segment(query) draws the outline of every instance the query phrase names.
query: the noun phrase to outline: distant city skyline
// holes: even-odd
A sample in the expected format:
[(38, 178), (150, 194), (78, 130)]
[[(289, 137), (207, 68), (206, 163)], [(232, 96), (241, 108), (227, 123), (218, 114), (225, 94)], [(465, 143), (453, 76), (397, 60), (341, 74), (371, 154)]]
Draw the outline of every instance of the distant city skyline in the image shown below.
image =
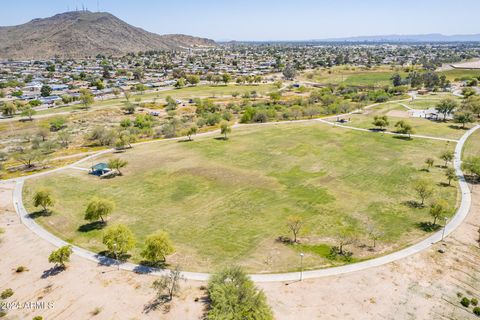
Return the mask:
[(457, 1), (431, 0), (414, 1), (410, 0), (395, 1), (366, 0), (362, 1), (346, 0), (302, 0), (290, 1), (258, 0), (230, 1), (208, 0), (201, 1), (185, 0), (181, 2), (167, 1), (152, 1), (142, 0), (123, 2), (112, 0), (19, 0), (2, 3), (2, 10), (0, 14), (0, 25), (7, 26), (25, 23), (35, 18), (43, 18), (67, 11), (81, 10), (86, 7), (91, 11), (102, 11), (109, 12), (130, 24), (158, 34), (180, 33), (209, 38), (219, 41), (232, 40), (246, 41), (305, 40), (344, 37), (398, 34), (402, 35), (440, 33), (447, 35), (480, 33), (480, 26), (478, 22), (478, 12), (480, 12), (480, 0), (461, 0)]

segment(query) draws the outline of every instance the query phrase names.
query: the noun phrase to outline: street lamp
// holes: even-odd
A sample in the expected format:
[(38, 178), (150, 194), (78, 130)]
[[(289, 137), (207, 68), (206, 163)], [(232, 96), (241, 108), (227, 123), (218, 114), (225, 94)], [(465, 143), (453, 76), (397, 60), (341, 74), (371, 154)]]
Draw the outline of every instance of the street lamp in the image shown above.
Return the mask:
[(302, 281), (303, 277), (303, 261), (304, 253), (300, 253), (300, 259), (301, 257), (300, 266), (300, 281)]
[(113, 245), (114, 249), (114, 253), (117, 265), (117, 270), (119, 270), (120, 264), (118, 258), (117, 249), (117, 245), (115, 242)]
[(445, 231), (448, 218), (446, 217), (444, 217), (444, 226), (442, 232), (442, 236), (441, 240), (443, 243), (444, 239)]

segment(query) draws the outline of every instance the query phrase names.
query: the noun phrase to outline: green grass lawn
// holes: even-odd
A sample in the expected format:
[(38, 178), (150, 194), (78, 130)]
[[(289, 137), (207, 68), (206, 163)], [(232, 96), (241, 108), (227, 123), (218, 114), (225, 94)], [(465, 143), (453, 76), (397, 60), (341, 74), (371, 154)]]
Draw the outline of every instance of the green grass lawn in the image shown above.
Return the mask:
[(435, 107), (441, 100), (440, 96), (438, 99), (417, 99), (412, 101), (404, 102), (406, 105), (414, 109), (427, 110), (425, 109), (435, 108)]
[[(343, 84), (351, 86), (376, 86), (378, 87), (386, 85), (391, 85), (391, 77), (398, 71), (391, 70), (387, 68), (380, 68), (368, 70), (356, 68), (355, 69), (335, 68), (328, 70), (317, 70), (313, 71), (313, 78), (309, 79), (305, 76), (305, 80), (307, 80), (324, 84)], [(406, 73), (399, 70), (398, 73), (405, 77)]]
[[(260, 84), (258, 85), (222, 85), (214, 86), (204, 85), (154, 92), (150, 92), (142, 94), (135, 94), (130, 97), (130, 101), (134, 102), (136, 98), (140, 98), (143, 102), (155, 99), (163, 99), (170, 96), (176, 99), (183, 99), (204, 98), (228, 96), (235, 92), (239, 93), (240, 95), (248, 92), (255, 91), (259, 94), (265, 94), (269, 92), (277, 90), (273, 84)], [(120, 98), (102, 100), (97, 100), (90, 106), (90, 110), (117, 107), (123, 106), (126, 100), (122, 97)], [(54, 114), (62, 112), (79, 111), (84, 111), (83, 105), (73, 105), (59, 108), (52, 108), (40, 111), (36, 114)]]
[(479, 77), (480, 75), (480, 70), (464, 69), (454, 69), (452, 70), (437, 72), (440, 74), (444, 74), (447, 78), (448, 80), (453, 81), (457, 80), (458, 79), (462, 79), (475, 77)]
[[(279, 235), (289, 236), (285, 218), (291, 215), (300, 215), (304, 220), (305, 226), (300, 239), (306, 268), (326, 267), (343, 263), (326, 258), (329, 246), (336, 244), (339, 234), (348, 233), (357, 237), (357, 245), (350, 247), (356, 259), (364, 259), (395, 250), (426, 236), (426, 232), (417, 227), (419, 223), (431, 220), (427, 208), (413, 208), (407, 203), (417, 199), (412, 183), (419, 178), (429, 180), (434, 188), (434, 198), (446, 199), (453, 210), (457, 200), (457, 188), (440, 185), (445, 181), (443, 168), (435, 167), (428, 172), (422, 170), (426, 157), (435, 157), (446, 149), (453, 149), (453, 144), (421, 139), (406, 141), (389, 136), (331, 127), (315, 121), (309, 123), (243, 127), (234, 130), (228, 141), (218, 140), (211, 136), (199, 138), (193, 142), (164, 141), (140, 146), (117, 156), (129, 160), (123, 176), (108, 180), (100, 180), (81, 171), (71, 169), (26, 181), (24, 192), (26, 206), (31, 212), (35, 211), (30, 200), (34, 191), (43, 187), (51, 187), (56, 202), (52, 216), (36, 218), (38, 222), (57, 235), (71, 242), (98, 252), (105, 249), (101, 242), (102, 230), (83, 232), (77, 231), (85, 222), (83, 218), (86, 206), (93, 196), (112, 198), (116, 204), (116, 210), (109, 219), (109, 224), (124, 223), (132, 229), (138, 241), (132, 257), (132, 261), (140, 261), (139, 253), (147, 235), (161, 229), (169, 233), (177, 250), (169, 259), (170, 264), (180, 264), (185, 270), (210, 271), (227, 265), (238, 264), (253, 272), (298, 270), (298, 248), (276, 242)], [(371, 252), (361, 245), (369, 242), (366, 226), (368, 222), (384, 234), (375, 252)], [(93, 162), (105, 161), (112, 156), (106, 156)]]
[(472, 134), (466, 142), (464, 146), (463, 156), (466, 157), (480, 157), (480, 129), (477, 130), (477, 131)]
[(450, 121), (445, 122), (439, 121), (433, 121), (421, 118), (412, 118), (408, 117), (407, 109), (397, 103), (389, 103), (385, 104), (382, 104), (373, 108), (366, 110), (364, 114), (355, 114), (347, 117), (351, 120), (347, 125), (360, 128), (369, 129), (374, 128), (373, 121), (375, 115), (387, 115), (389, 123), (388, 131), (395, 131), (395, 125), (398, 121), (403, 120), (409, 123), (413, 127), (415, 134), (452, 139), (459, 139), (471, 125), (466, 126), (466, 128), (462, 129), (456, 124)]
[(422, 96), (418, 96), (417, 99), (408, 101), (403, 103), (414, 109), (424, 109), (435, 108), (438, 103), (443, 99), (448, 98), (455, 100), (457, 100), (459, 104), (461, 103), (461, 99), (458, 97), (448, 93), (436, 93), (434, 94), (430, 94)]

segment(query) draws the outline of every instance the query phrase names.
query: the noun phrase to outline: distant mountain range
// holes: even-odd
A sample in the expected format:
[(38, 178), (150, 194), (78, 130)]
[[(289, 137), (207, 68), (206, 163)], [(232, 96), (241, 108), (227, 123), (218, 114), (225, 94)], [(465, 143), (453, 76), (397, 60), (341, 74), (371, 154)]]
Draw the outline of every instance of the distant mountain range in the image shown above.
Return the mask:
[(35, 19), (25, 24), (16, 26), (0, 27), (0, 59), (44, 59), (56, 56), (67, 58), (78, 58), (100, 54), (119, 56), (127, 53), (151, 50), (178, 50), (191, 48), (210, 47), (217, 46), (213, 40), (178, 34), (168, 35), (158, 35), (130, 25), (109, 13), (94, 13), (87, 11), (76, 11), (63, 13), (44, 19)]
[(480, 34), (456, 35), (446, 35), (435, 33), (433, 34), (405, 35), (388, 35), (366, 36), (361, 36), (338, 38), (318, 39), (312, 41), (319, 42), (387, 42), (410, 42), (414, 43), (417, 42), (480, 42)]

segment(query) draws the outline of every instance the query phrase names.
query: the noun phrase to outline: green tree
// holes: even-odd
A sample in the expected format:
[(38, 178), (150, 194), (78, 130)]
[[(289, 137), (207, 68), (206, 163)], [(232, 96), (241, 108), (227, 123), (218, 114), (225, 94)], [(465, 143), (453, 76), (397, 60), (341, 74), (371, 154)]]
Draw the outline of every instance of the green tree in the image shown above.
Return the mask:
[(82, 89), (81, 91), (80, 89), (80, 96), (79, 98), (82, 103), (83, 104), (85, 109), (88, 109), (90, 106), (94, 101), (94, 97), (90, 90), (86, 89)]
[(303, 219), (299, 216), (290, 216), (288, 217), (287, 218), (287, 223), (286, 223), (289, 230), (292, 232), (293, 236), (293, 242), (296, 243), (297, 243), (297, 237), (300, 231), (303, 226)]
[(426, 164), (429, 169), (433, 167), (434, 163), (434, 159), (432, 158), (427, 158), (425, 161)]
[(34, 114), (35, 116), (36, 112), (30, 105), (26, 105), (22, 111), (21, 115), (25, 117), (29, 117), (27, 118), (31, 121)]
[(53, 91), (51, 87), (47, 85), (43, 85), (41, 88), (41, 96), (43, 97), (47, 97), (51, 95), (52, 91)]
[(185, 79), (183, 78), (181, 78), (177, 80), (174, 86), (176, 87), (174, 88), (181, 88), (185, 86)]
[(469, 112), (458, 112), (460, 113), (455, 113), (454, 118), (454, 122), (457, 123), (462, 124), (462, 128), (465, 128), (465, 125), (471, 123), (475, 122), (474, 121), (473, 115)]
[(200, 80), (199, 76), (195, 75), (188, 75), (186, 79), (188, 83), (189, 83), (194, 86), (198, 84), (200, 81)]
[(186, 134), (189, 140), (192, 141), (192, 135), (196, 135), (198, 130), (198, 127), (197, 126), (193, 126), (188, 129), (187, 128)]
[(119, 170), (122, 168), (126, 167), (128, 163), (128, 161), (120, 159), (121, 158), (113, 158), (108, 161), (108, 167), (117, 171), (119, 175), (122, 175), (122, 172)]
[(133, 234), (130, 229), (126, 226), (121, 224), (110, 226), (105, 232), (103, 238), (103, 243), (107, 248), (109, 252), (115, 254), (117, 257), (125, 254), (134, 247), (136, 242)]
[(414, 131), (411, 125), (406, 122), (407, 121), (401, 120), (395, 124), (396, 130), (397, 128), (397, 133), (403, 134), (407, 134), (409, 137), (409, 139), (414, 132)]
[(40, 100), (36, 99), (34, 100), (29, 101), (28, 105), (29, 104), (32, 107), (36, 107), (41, 105), (42, 104)]
[(294, 66), (292, 65), (287, 65), (283, 70), (283, 76), (288, 80), (293, 80), (295, 78), (296, 74), (296, 70)]
[(70, 245), (66, 245), (55, 250), (50, 254), (48, 259), (49, 263), (54, 263), (64, 269), (66, 268), (66, 263), (70, 262), (70, 257), (72, 253), (72, 246)]
[(462, 170), (463, 170), (468, 174), (472, 175), (474, 178), (479, 179), (480, 177), (480, 157), (467, 157), (462, 163)]
[(222, 80), (226, 86), (231, 80), (231, 75), (229, 73), (226, 73), (222, 74)]
[(281, 99), (282, 95), (280, 91), (277, 91), (269, 93), (269, 95), (270, 99), (274, 102), (278, 102)]
[(448, 211), (448, 203), (447, 203), (443, 200), (436, 200), (430, 207), (429, 212), (430, 216), (434, 219), (432, 225), (435, 226), (438, 219), (445, 217), (445, 216)]
[(379, 128), (380, 130), (384, 130), (384, 128), (388, 127), (389, 124), (388, 117), (384, 115), (383, 116), (379, 116), (377, 115), (373, 117), (375, 118), (374, 119), (372, 123), (374, 126)]
[(65, 125), (67, 121), (68, 120), (64, 117), (58, 116), (50, 120), (49, 125), (50, 123), (50, 130), (53, 131), (58, 131), (62, 129)]
[(480, 96), (472, 96), (465, 99), (464, 99), (462, 107), (465, 110), (477, 115), (477, 117), (479, 117), (480, 119)]
[(163, 275), (158, 279), (153, 282), (152, 287), (157, 293), (157, 299), (161, 300), (168, 299), (170, 302), (180, 289), (180, 281), (185, 279), (182, 275), (180, 269), (177, 265), (174, 269), (170, 269), (168, 273)]
[(163, 231), (160, 231), (147, 237), (145, 243), (145, 247), (141, 253), (141, 256), (146, 259), (146, 260), (155, 264), (161, 261), (166, 262), (166, 257), (174, 252), (174, 248), (169, 237), (167, 233)]
[(419, 197), (420, 197), (421, 201), (420, 205), (423, 206), (425, 202), (426, 199), (430, 197), (433, 193), (433, 189), (431, 185), (431, 184), (426, 181), (422, 180), (420, 180), (415, 183), (414, 188), (415, 191)]
[(441, 153), (440, 158), (441, 160), (445, 161), (444, 167), (447, 167), (448, 163), (452, 161), (454, 158), (454, 153), (451, 151), (445, 151)]
[(207, 314), (207, 319), (252, 320), (269, 320), (273, 319), (273, 314), (267, 303), (265, 294), (261, 291), (258, 291), (253, 282), (246, 274), (243, 270), (238, 267), (230, 267), (214, 275), (209, 279), (208, 288), (208, 293), (210, 301), (210, 308)]
[(132, 73), (135, 80), (140, 81), (144, 78), (144, 72), (141, 68), (138, 68), (134, 69)]
[(112, 200), (95, 197), (90, 201), (87, 207), (85, 213), (84, 219), (88, 221), (98, 221), (99, 218), (103, 224), (105, 221), (104, 219), (112, 213), (115, 207), (115, 203)]
[(454, 181), (458, 180), (458, 178), (454, 169), (452, 168), (447, 168), (445, 172), (445, 175), (448, 181), (448, 185), (451, 186), (452, 179)]
[(64, 131), (59, 132), (57, 136), (57, 138), (61, 146), (67, 149), (72, 139), (70, 132), (63, 130)]
[(48, 207), (52, 207), (54, 204), (54, 202), (51, 191), (48, 189), (41, 189), (37, 191), (36, 191), (33, 197), (33, 205), (36, 207), (42, 207), (44, 213), (48, 213)]
[(29, 149), (16, 153), (13, 156), (16, 161), (20, 162), (25, 165), (26, 168), (33, 168), (37, 162), (42, 160), (44, 156), (43, 155), (39, 150)]
[(136, 109), (136, 108), (135, 104), (129, 102), (125, 102), (123, 108), (122, 106), (122, 110), (126, 112), (128, 114), (134, 114)]
[(401, 86), (402, 84), (402, 79), (400, 75), (401, 74), (395, 73), (391, 78), (392, 82), (395, 87)]
[(220, 130), (222, 135), (224, 135), (224, 139), (226, 140), (228, 139), (227, 134), (231, 132), (231, 128), (228, 123), (228, 122), (223, 121), (220, 125)]
[(2, 110), (2, 114), (5, 116), (13, 116), (15, 113), (17, 109), (15, 105), (16, 104), (14, 104), (10, 102), (6, 102), (1, 108)]
[(456, 108), (458, 108), (458, 104), (456, 100), (454, 100), (451, 98), (446, 98), (444, 99), (443, 99), (437, 104), (435, 108), (439, 113), (443, 114), (443, 120), (446, 121), (447, 116), (448, 116), (453, 113)]

